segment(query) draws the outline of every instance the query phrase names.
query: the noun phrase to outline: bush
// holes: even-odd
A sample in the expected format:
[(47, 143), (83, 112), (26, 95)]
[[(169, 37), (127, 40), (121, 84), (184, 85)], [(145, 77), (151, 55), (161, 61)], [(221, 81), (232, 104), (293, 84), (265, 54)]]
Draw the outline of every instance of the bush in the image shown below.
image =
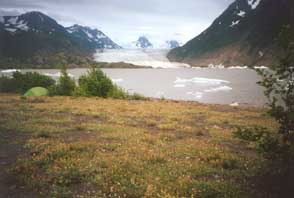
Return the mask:
[(51, 78), (47, 76), (40, 74), (36, 72), (28, 72), (24, 74), (23, 74), (19, 72), (14, 72), (11, 78), (7, 77), (1, 77), (0, 80), (0, 90), (1, 92), (12, 93), (18, 93), (23, 94), (28, 90), (31, 88), (36, 87), (41, 87), (48, 88), (56, 83), (55, 82), (52, 78)]
[(93, 67), (87, 74), (80, 77), (79, 80), (79, 86), (77, 90), (76, 91), (76, 95), (81, 96), (92, 96), (107, 98), (111, 92), (114, 92), (115, 87), (111, 80), (99, 69), (97, 69)]
[(135, 93), (131, 95), (129, 95), (129, 99), (132, 100), (146, 100), (148, 99), (144, 96), (140, 94), (136, 93)]
[(238, 127), (236, 131), (234, 132), (234, 136), (242, 140), (248, 141), (250, 142), (254, 142), (259, 141), (262, 136), (268, 133), (266, 128), (262, 127), (255, 127), (251, 128), (245, 127)]
[(51, 86), (49, 89), (49, 95), (54, 96), (54, 95), (65, 96), (72, 96), (76, 88), (76, 85), (75, 80), (70, 77), (67, 72), (65, 68), (63, 68), (61, 72), (62, 74), (62, 75), (59, 79), (56, 85)]
[(258, 127), (248, 128), (249, 127), (241, 128), (239, 127), (234, 133), (235, 137), (248, 142), (252, 142), (255, 143), (257, 151), (265, 157), (268, 158), (272, 157), (273, 155), (280, 154), (282, 150), (282, 144), (280, 144), (278, 137), (277, 139), (277, 134), (270, 133), (267, 128), (262, 127)]
[(129, 98), (129, 94), (121, 88), (116, 85), (114, 85), (112, 89), (110, 91), (107, 96), (108, 97), (116, 99), (127, 99)]

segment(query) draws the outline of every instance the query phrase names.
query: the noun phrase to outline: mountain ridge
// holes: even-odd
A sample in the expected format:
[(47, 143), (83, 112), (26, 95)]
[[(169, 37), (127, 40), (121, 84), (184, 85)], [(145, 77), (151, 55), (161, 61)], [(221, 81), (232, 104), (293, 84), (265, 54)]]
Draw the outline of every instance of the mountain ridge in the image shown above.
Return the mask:
[(203, 66), (211, 64), (221, 64), (226, 66), (241, 65), (253, 66), (256, 65), (268, 65), (275, 62), (275, 56), (279, 51), (277, 44), (276, 39), (283, 26), (289, 24), (293, 19), (293, 15), (291, 16), (291, 0), (282, 0), (278, 1), (272, 0), (236, 0), (202, 33), (191, 40), (182, 47), (174, 49), (169, 52), (168, 57), (171, 61), (184, 62), (196, 66)]
[[(81, 36), (79, 37), (74, 33), (70, 33), (68, 28), (61, 25), (54, 19), (40, 12), (33, 11), (35, 12), (29, 12), (16, 16), (6, 16), (0, 17), (0, 68), (11, 67), (15, 67), (19, 65), (32, 65), (35, 67), (39, 67), (60, 64), (57, 57), (63, 57), (69, 62), (75, 62), (75, 64), (87, 64), (92, 59), (92, 55), (96, 52), (97, 49), (112, 48), (120, 48), (112, 40), (99, 30), (81, 26), (78, 27), (83, 28), (88, 28), (88, 31), (92, 33), (93, 40), (88, 39), (90, 34), (79, 35)], [(93, 35), (97, 35), (95, 39)]]

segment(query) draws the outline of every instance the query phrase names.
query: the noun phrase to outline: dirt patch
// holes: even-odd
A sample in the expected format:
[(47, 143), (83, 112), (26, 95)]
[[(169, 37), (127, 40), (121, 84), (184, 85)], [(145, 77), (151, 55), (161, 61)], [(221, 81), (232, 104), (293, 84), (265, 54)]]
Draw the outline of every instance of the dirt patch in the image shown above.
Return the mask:
[(24, 136), (12, 131), (7, 131), (0, 128), (0, 189), (1, 195), (0, 193), (0, 198), (31, 198), (38, 197), (36, 193), (31, 190), (28, 190), (24, 185), (20, 183), (17, 176), (10, 173), (9, 170), (15, 163), (18, 157), (19, 156), (23, 156), (27, 154), (23, 146), (28, 137)]

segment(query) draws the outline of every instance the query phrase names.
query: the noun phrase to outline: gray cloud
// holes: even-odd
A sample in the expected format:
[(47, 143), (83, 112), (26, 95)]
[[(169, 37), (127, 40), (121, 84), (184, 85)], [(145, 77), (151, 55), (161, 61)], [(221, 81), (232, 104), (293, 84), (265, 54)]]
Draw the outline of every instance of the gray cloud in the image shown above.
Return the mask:
[(206, 28), (233, 0), (167, 0), (0, 0), (0, 15), (16, 15), (28, 11), (36, 10), (41, 11), (57, 20), (60, 23), (64, 25), (70, 25), (77, 23), (94, 27), (99, 28), (107, 34), (114, 40), (119, 43), (125, 43), (134, 40), (141, 35), (145, 35), (149, 37), (151, 41), (158, 42), (168, 39), (176, 39), (185, 42), (198, 34)]

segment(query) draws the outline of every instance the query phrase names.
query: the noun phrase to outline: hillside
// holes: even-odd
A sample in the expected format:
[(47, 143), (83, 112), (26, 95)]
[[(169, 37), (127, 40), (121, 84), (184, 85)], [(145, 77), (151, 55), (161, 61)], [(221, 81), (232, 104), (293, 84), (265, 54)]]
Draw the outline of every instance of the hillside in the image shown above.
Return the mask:
[[(119, 46), (114, 43), (104, 34), (100, 31), (80, 26), (74, 26), (70, 28), (66, 28), (59, 24), (55, 20), (40, 12), (30, 12), (17, 16), (8, 16), (0, 17), (0, 68), (25, 67), (54, 67), (64, 61), (74, 64), (82, 65), (90, 62), (92, 55), (97, 49), (112, 48), (119, 48)], [(86, 31), (82, 35), (81, 31), (76, 31), (72, 29), (75, 27)]]
[(212, 63), (217, 65), (222, 64), (227, 66), (246, 65), (250, 66), (259, 65), (268, 65), (275, 62), (275, 57), (279, 54), (279, 50), (276, 39), (283, 26), (290, 24), (294, 25), (294, 6), (292, 0), (236, 0), (214, 21), (210, 27), (182, 47), (174, 49), (168, 54), (168, 58), (173, 61), (189, 63), (195, 66), (206, 66)]
[(92, 29), (92, 28), (75, 24), (75, 25), (66, 28), (66, 29), (74, 38), (77, 42), (79, 42), (87, 48), (87, 47), (91, 49), (120, 49), (121, 47), (115, 43), (107, 36), (102, 32), (96, 29)]

